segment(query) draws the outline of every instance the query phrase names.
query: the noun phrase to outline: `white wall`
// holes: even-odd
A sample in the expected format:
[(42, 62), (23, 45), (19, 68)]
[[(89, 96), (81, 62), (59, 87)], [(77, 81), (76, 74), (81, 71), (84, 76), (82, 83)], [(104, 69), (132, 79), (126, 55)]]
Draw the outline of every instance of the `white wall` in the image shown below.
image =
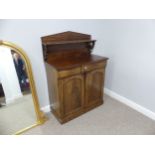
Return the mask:
[(2, 84), (5, 96), (6, 104), (10, 104), (14, 102), (14, 100), (23, 96), (21, 92), (21, 91), (17, 75), (14, 64), (10, 49), (5, 47), (0, 47), (0, 80)]
[(106, 86), (109, 89), (121, 95), (154, 112), (155, 112), (155, 20), (105, 20), (103, 23), (103, 28), (101, 32), (103, 34), (104, 50), (104, 54), (110, 57), (109, 63), (107, 67)]
[(94, 53), (105, 56), (107, 56), (110, 58), (109, 62), (107, 66), (106, 75), (106, 80), (105, 84), (107, 88), (149, 109), (155, 112), (155, 97), (154, 93), (155, 87), (155, 60), (154, 62), (155, 54), (155, 48), (154, 44), (155, 40), (155, 20), (2, 20), (0, 23), (0, 39), (11, 41), (21, 46), (27, 53), (30, 58), (32, 64), (39, 100), (42, 107), (50, 103), (49, 102), (47, 88), (47, 84), (44, 65), (43, 61), (41, 44), (40, 37), (42, 36), (69, 30), (91, 34), (92, 34), (94, 38), (98, 40)]
[[(102, 21), (100, 20), (1, 20), (0, 25), (0, 40), (4, 40), (13, 42), (20, 46), (25, 50), (31, 61), (37, 89), (39, 100), (42, 107), (48, 105), (49, 103), (48, 93), (47, 88), (47, 83), (44, 64), (43, 59), (42, 53), (42, 49), (40, 37), (43, 36), (70, 30), (73, 31), (81, 32), (91, 34), (98, 40), (102, 40), (100, 38), (100, 32), (102, 28)], [(100, 45), (99, 43), (97, 47), (96, 45), (96, 49), (101, 50)]]

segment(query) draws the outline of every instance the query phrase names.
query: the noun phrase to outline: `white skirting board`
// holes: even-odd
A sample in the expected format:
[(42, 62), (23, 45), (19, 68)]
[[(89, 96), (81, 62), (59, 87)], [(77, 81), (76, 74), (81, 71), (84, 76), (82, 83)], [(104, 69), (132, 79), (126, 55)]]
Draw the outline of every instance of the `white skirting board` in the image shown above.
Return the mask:
[[(152, 119), (155, 120), (155, 113), (148, 109), (142, 106), (141, 106), (138, 104), (118, 94), (106, 88), (104, 90), (105, 94), (117, 100), (126, 105), (139, 112)], [(45, 113), (47, 113), (51, 111), (50, 109), (50, 105), (48, 105), (41, 108), (41, 110)]]
[(50, 105), (48, 105), (43, 107), (42, 106), (41, 111), (43, 111), (44, 113), (48, 113), (52, 110), (50, 110)]
[(152, 119), (155, 120), (155, 113), (148, 109), (130, 100), (112, 91), (106, 88), (104, 88), (104, 93), (109, 96), (115, 99), (128, 106), (139, 112)]

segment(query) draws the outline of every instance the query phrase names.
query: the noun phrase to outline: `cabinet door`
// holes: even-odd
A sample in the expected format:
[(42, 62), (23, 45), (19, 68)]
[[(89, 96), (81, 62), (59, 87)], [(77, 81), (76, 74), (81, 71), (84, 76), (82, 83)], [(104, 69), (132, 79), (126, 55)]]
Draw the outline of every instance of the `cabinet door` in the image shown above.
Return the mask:
[(63, 99), (63, 109), (65, 117), (67, 115), (74, 114), (72, 113), (77, 112), (83, 109), (84, 97), (84, 79), (83, 75), (79, 74), (81, 75), (77, 75), (63, 79), (63, 95), (62, 93)]
[(86, 92), (84, 93), (86, 93), (85, 98), (85, 105), (86, 109), (87, 107), (96, 106), (94, 105), (99, 104), (103, 102), (103, 93), (104, 77), (104, 69), (97, 69), (90, 72), (87, 72), (86, 75), (85, 88)]

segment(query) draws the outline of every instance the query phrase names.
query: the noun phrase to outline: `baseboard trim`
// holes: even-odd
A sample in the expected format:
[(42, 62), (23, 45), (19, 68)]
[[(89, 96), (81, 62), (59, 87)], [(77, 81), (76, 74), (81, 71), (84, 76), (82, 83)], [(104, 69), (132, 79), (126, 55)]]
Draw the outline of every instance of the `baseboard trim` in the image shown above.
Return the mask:
[[(109, 96), (126, 105), (139, 112), (153, 120), (155, 120), (155, 113), (148, 109), (142, 106), (141, 106), (133, 101), (130, 100), (110, 90), (106, 88), (104, 88), (104, 93)], [(51, 105), (48, 105), (41, 108), (41, 110), (45, 113), (49, 113), (51, 111), (50, 106)]]
[(110, 90), (106, 88), (104, 88), (104, 90), (105, 94), (106, 94), (111, 97), (130, 107), (135, 110), (152, 119), (153, 120), (155, 120), (155, 113), (148, 109), (136, 103), (135, 102), (128, 99)]
[(51, 111), (50, 106), (51, 105), (48, 105), (43, 107), (42, 106), (41, 111), (43, 111), (45, 113), (49, 113)]

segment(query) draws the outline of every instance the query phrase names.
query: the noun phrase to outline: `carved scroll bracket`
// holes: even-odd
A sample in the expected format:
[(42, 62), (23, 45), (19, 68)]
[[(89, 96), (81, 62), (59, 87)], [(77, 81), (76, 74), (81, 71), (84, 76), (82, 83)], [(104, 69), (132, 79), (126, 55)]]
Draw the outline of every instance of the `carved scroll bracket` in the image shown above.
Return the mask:
[(94, 48), (96, 40), (93, 40), (87, 43), (87, 47), (91, 53)]

